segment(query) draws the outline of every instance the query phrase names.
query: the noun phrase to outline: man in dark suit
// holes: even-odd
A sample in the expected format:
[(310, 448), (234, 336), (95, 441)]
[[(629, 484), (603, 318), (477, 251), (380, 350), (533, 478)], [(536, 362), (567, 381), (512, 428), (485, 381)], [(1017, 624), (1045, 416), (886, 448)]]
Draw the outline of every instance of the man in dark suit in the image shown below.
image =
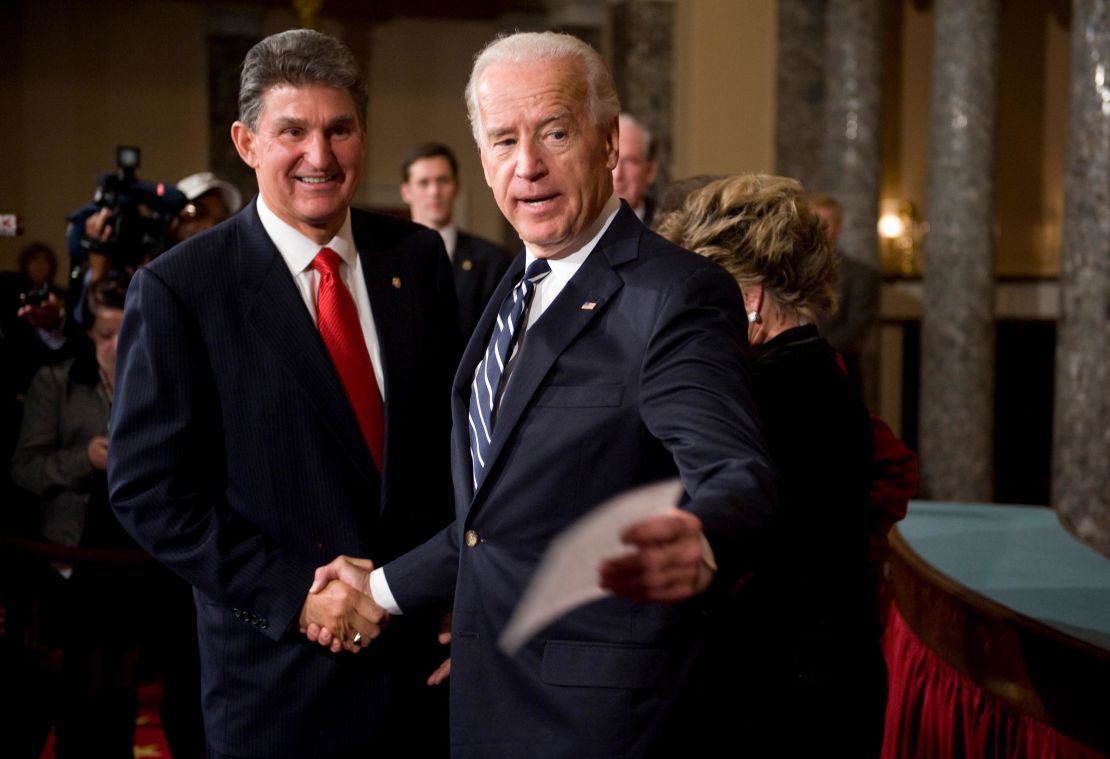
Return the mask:
[[(458, 346), (450, 266), (437, 234), (408, 222), (350, 210), (365, 153), (367, 95), (358, 63), (340, 42), (317, 32), (296, 30), (267, 37), (247, 54), (241, 78), (240, 115), (231, 132), (239, 154), (256, 172), (260, 193), (239, 215), (178, 246), (139, 271), (132, 285), (119, 343), (118, 399), (112, 414), (109, 471), (111, 502), (122, 523), (148, 551), (192, 584), (197, 606), (205, 727), (212, 757), (369, 757), (372, 747), (408, 748), (421, 756), (445, 748), (446, 717), (422, 698), (434, 694), (422, 681), (438, 660), (435, 623), (408, 616), (383, 633), (379, 646), (362, 650), (381, 631), (382, 613), (369, 597), (337, 582), (309, 595), (314, 568), (332, 556), (354, 552), (382, 563), (413, 547), (450, 521), (449, 392)], [(325, 652), (298, 633), (308, 624), (327, 624), (340, 633), (343, 651)]]
[[(616, 166), (619, 106), (611, 78), (595, 50), (569, 35), (524, 33), (498, 39), (478, 55), (467, 91), (469, 110), (486, 178), (502, 211), (526, 244), (497, 290), (463, 356), (452, 394), (452, 465), (456, 498), (456, 523), (419, 548), (372, 571), (342, 556), (317, 574), (318, 584), (339, 576), (354, 587), (367, 588), (386, 609), (405, 614), (454, 599), (450, 670), (453, 757), (624, 757), (694, 755), (729, 734), (728, 705), (709, 685), (723, 662), (711, 654), (712, 638), (729, 636), (719, 625), (728, 590), (753, 564), (774, 523), (774, 478), (754, 412), (746, 366), (746, 324), (740, 291), (726, 271), (655, 236), (613, 194), (611, 170)], [(551, 538), (604, 500), (627, 489), (678, 474), (687, 493), (680, 508), (631, 526), (621, 535), (630, 552), (599, 567), (600, 584), (617, 594), (565, 614), (510, 658), (496, 644)]]
[(413, 221), (435, 229), (442, 236), (448, 255), (452, 260), (459, 311), (459, 328), (464, 340), (469, 339), (492, 294), (512, 260), (512, 253), (487, 240), (460, 230), (454, 221), (454, 206), (459, 190), (457, 158), (447, 146), (437, 143), (422, 143), (409, 151), (402, 163), (401, 197), (409, 207)]

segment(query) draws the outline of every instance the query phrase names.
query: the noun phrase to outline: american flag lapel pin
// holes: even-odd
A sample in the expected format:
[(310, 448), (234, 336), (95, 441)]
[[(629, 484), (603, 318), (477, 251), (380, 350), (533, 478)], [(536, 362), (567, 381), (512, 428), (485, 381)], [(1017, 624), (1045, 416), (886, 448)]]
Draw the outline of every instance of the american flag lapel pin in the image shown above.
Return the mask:
[(587, 301), (581, 305), (581, 310), (591, 311), (595, 309), (598, 304), (594, 301)]

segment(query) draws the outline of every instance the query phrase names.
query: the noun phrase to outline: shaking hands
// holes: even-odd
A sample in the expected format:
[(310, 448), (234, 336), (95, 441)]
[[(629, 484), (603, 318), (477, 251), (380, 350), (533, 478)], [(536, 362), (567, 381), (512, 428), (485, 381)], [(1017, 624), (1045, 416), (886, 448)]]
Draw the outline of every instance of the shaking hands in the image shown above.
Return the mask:
[(380, 635), (389, 620), (389, 614), (376, 603), (371, 592), (369, 578), (374, 567), (371, 560), (340, 556), (328, 564), (317, 569), (300, 615), (300, 629), (310, 640), (330, 649), (334, 654), (344, 650), (355, 654)]

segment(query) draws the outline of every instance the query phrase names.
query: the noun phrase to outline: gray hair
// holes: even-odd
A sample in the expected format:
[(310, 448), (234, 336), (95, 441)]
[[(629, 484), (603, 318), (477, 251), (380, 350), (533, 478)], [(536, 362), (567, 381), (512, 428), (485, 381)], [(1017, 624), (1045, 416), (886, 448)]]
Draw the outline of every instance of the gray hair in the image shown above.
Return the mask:
[(541, 61), (568, 60), (580, 62), (584, 70), (591, 114), (598, 126), (605, 126), (620, 113), (620, 104), (612, 77), (602, 58), (590, 45), (569, 34), (550, 32), (519, 32), (497, 38), (477, 54), (465, 92), (468, 115), (475, 141), (480, 147), (482, 127), (477, 98), (477, 89), (485, 69), (494, 64), (520, 64)]
[(353, 99), (360, 125), (365, 127), (368, 97), (366, 85), (362, 71), (350, 50), (336, 38), (313, 30), (297, 29), (270, 35), (252, 47), (245, 57), (241, 73), (239, 99), (239, 119), (252, 131), (256, 132), (266, 92), (273, 87), (286, 84), (296, 87), (308, 85), (325, 85), (348, 91)]
[(623, 112), (619, 114), (619, 124), (622, 131), (629, 127), (637, 129), (643, 134), (647, 148), (647, 159), (650, 161), (655, 158), (656, 146), (652, 132), (641, 122), (629, 113)]

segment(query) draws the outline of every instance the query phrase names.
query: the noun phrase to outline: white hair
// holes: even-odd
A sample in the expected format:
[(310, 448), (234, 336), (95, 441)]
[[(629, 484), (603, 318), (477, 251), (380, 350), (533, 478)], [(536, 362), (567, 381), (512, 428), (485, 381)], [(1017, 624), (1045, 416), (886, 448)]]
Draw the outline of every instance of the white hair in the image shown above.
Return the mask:
[(623, 132), (629, 127), (637, 129), (641, 132), (644, 138), (646, 147), (647, 157), (649, 161), (655, 158), (655, 143), (654, 138), (651, 132), (643, 123), (627, 112), (620, 112), (619, 119), (620, 130)]
[(610, 72), (601, 57), (590, 45), (569, 34), (550, 32), (517, 32), (494, 40), (477, 54), (465, 92), (469, 120), (476, 143), (481, 146), (482, 124), (477, 98), (477, 89), (483, 73), (489, 66), (497, 64), (521, 64), (539, 61), (568, 60), (580, 62), (584, 70), (589, 100), (590, 113), (599, 126), (605, 126), (620, 113), (619, 99)]

